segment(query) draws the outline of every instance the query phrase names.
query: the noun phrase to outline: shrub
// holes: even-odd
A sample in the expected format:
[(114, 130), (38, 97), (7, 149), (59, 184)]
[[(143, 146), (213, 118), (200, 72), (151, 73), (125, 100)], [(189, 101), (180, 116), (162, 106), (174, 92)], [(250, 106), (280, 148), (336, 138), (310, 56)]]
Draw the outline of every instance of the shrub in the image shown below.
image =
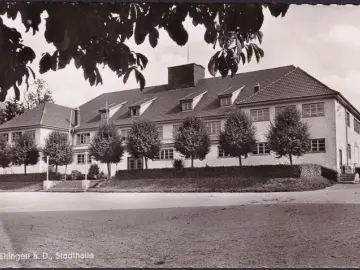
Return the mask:
[(99, 175), (100, 171), (99, 173), (99, 166), (96, 164), (92, 164), (89, 169), (88, 172), (88, 179), (97, 179)]
[(106, 174), (105, 174), (102, 170), (98, 176), (98, 179), (103, 179), (107, 178)]
[(355, 167), (355, 173), (358, 173), (360, 176), (360, 167)]
[(183, 160), (181, 159), (175, 159), (173, 162), (173, 167), (176, 168), (182, 168), (184, 167)]
[(326, 178), (334, 181), (338, 181), (338, 172), (335, 170), (325, 167), (321, 166), (321, 176), (325, 177)]
[(82, 173), (80, 171), (74, 170), (71, 172), (71, 179), (74, 180), (81, 180), (78, 178), (80, 178)]

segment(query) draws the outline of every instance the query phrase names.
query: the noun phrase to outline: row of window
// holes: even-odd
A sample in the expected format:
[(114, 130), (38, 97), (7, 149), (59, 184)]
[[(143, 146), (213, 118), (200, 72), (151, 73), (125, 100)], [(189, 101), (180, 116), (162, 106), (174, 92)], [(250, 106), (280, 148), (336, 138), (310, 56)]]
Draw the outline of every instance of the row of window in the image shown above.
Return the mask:
[[(268, 143), (264, 142), (260, 142), (255, 145), (252, 151), (253, 156), (254, 155), (261, 155), (270, 154), (270, 149)], [(325, 152), (325, 139), (313, 139), (309, 142), (311, 143), (311, 148), (310, 152)], [(166, 148), (168, 149), (161, 149), (158, 156), (154, 159), (157, 160), (170, 160), (174, 159), (174, 149), (170, 148)], [(218, 157), (230, 157), (230, 154), (225, 152), (219, 145), (218, 147)], [(85, 154), (78, 154), (77, 157), (77, 163), (80, 164), (85, 164)], [(92, 163), (92, 160), (90, 155), (88, 155), (88, 163)], [(348, 153), (350, 153), (350, 159), (351, 157), (351, 150), (349, 150), (350, 145), (348, 145)]]
[[(20, 132), (11, 132), (12, 136), (12, 141), (14, 141), (18, 138), (19, 138), (22, 133), (23, 133), (22, 131), (18, 131)], [(1, 132), (0, 137), (6, 141), (9, 141), (9, 133), (2, 133)], [(35, 141), (35, 130), (30, 130), (28, 131), (24, 131), (24, 132), (25, 133), (30, 134)]]
[[(324, 116), (324, 104), (325, 103), (321, 102), (320, 103), (304, 104), (302, 106), (302, 117), (313, 117)], [(250, 110), (250, 114), (252, 122), (263, 121), (270, 121), (269, 108), (262, 108), (260, 109), (254, 109)], [(296, 105), (290, 105), (288, 106), (283, 106), (275, 107), (275, 112), (276, 114), (286, 107), (291, 107), (296, 108)]]

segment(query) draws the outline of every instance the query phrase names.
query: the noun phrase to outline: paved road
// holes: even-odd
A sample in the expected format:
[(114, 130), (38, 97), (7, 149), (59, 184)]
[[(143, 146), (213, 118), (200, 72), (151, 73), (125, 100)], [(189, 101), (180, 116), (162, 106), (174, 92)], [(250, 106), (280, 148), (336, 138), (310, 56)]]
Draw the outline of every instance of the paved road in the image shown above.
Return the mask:
[(323, 190), (315, 191), (302, 192), (254, 193), (89, 193), (70, 193), (20, 192), (4, 192), (0, 193), (0, 212), (27, 212), (50, 211), (71, 211), (104, 210), (139, 209), (173, 208), (174, 207), (198, 207), (261, 204), (296, 203), (335, 203), (356, 204), (360, 204), (360, 185), (341, 185), (339, 184)]

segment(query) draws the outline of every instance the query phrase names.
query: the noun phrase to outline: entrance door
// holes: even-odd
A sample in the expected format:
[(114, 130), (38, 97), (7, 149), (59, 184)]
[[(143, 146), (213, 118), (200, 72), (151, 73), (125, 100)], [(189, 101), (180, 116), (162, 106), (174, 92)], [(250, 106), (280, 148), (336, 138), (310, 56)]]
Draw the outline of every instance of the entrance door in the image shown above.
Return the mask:
[(128, 157), (128, 169), (130, 170), (139, 169), (143, 169), (143, 159), (141, 158), (135, 159), (137, 158), (132, 157)]
[(343, 171), (342, 164), (343, 166), (342, 157), (342, 151), (343, 150), (339, 149), (339, 160), (340, 170), (342, 174), (343, 172)]

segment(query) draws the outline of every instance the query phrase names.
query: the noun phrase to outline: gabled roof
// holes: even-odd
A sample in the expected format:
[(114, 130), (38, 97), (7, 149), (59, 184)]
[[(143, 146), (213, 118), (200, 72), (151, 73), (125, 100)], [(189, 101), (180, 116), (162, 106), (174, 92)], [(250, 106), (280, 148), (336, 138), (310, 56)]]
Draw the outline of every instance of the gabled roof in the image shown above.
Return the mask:
[[(36, 126), (44, 126), (62, 129), (69, 129), (69, 123), (71, 108), (51, 103), (46, 103), (38, 106), (31, 110), (27, 111), (21, 115), (6, 122), (0, 126), (0, 130), (4, 129), (8, 129), (21, 127)], [(72, 115), (73, 119), (74, 119), (74, 114)]]
[[(232, 78), (229, 76), (224, 79), (220, 77), (201, 79), (195, 87), (182, 88), (178, 89), (169, 89), (169, 85), (148, 86), (142, 92), (138, 88), (130, 90), (105, 93), (86, 103), (80, 106), (81, 123), (77, 129), (91, 129), (96, 128), (99, 124), (98, 109), (103, 107), (106, 101), (116, 103), (127, 100), (129, 104), (133, 104), (141, 100), (149, 98), (157, 97), (156, 104), (150, 107), (140, 116), (135, 119), (143, 118), (158, 122), (175, 121), (179, 121), (188, 116), (196, 114), (199, 117), (213, 117), (230, 113), (233, 105), (229, 106), (220, 107), (218, 101), (218, 94), (224, 91), (230, 87), (240, 88), (245, 86), (238, 95), (236, 101), (240, 101), (252, 95), (254, 90), (253, 87), (257, 82), (265, 86), (275, 81), (296, 68), (293, 65), (237, 74)], [(136, 120), (129, 115), (128, 108), (123, 106), (108, 120), (113, 124), (125, 126), (130, 125)], [(182, 111), (179, 100), (193, 93), (196, 96), (205, 92), (207, 91), (195, 108), (191, 111)]]
[(273, 101), (295, 98), (312, 97), (316, 96), (331, 95), (338, 93), (325, 85), (304, 71), (299, 68), (296, 68), (273, 82), (265, 86), (260, 85), (260, 90), (254, 94), (244, 99), (237, 102), (237, 104), (241, 105)]
[(231, 86), (229, 87), (224, 91), (218, 94), (219, 97), (231, 96), (234, 92), (238, 90), (242, 90), (245, 86), (245, 85), (241, 87), (235, 86)]
[(154, 100), (157, 98), (155, 97), (149, 97), (145, 98), (141, 100), (137, 101), (129, 106), (128, 106), (129, 108), (134, 107), (136, 107), (141, 106), (141, 105)]

